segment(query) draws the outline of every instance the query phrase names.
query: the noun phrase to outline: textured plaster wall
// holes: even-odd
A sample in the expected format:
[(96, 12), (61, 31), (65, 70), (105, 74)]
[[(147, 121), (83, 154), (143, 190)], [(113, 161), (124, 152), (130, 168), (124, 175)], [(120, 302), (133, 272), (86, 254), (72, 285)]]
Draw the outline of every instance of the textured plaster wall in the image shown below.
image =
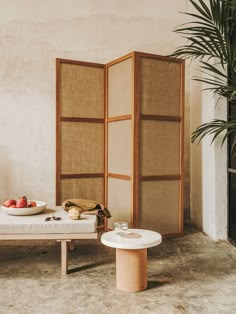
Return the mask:
[[(190, 163), (191, 183), (191, 192), (190, 196), (191, 200), (191, 217), (192, 221), (214, 240), (223, 239), (227, 239), (228, 227), (227, 192), (227, 147), (225, 143), (221, 148), (221, 142), (222, 138), (211, 144), (212, 137), (207, 137), (198, 145), (191, 145)], [(198, 125), (211, 121), (213, 119), (227, 119), (227, 105), (225, 100), (218, 101), (218, 99), (213, 97), (212, 93), (203, 90), (207, 87), (205, 84), (200, 85), (192, 81), (191, 86), (191, 93), (190, 100), (191, 106), (190, 123), (191, 127), (190, 132), (194, 131)], [(191, 75), (200, 75), (192, 67)]]
[[(0, 0), (0, 57), (1, 61), (0, 76), (0, 200), (24, 194), (31, 198), (45, 200), (49, 206), (55, 206), (55, 61), (56, 57), (104, 63), (134, 50), (166, 55), (170, 53), (183, 42), (180, 36), (172, 32), (175, 27), (187, 21), (187, 17), (177, 12), (190, 10), (188, 0), (84, 0)], [(203, 146), (189, 145), (189, 135), (198, 125), (215, 117), (222, 117), (225, 113), (216, 108), (212, 98), (202, 95), (200, 85), (190, 80), (194, 72), (195, 65), (186, 63), (185, 141), (185, 198), (186, 218), (191, 201), (191, 219), (214, 239), (227, 237), (227, 217), (226, 150), (219, 150), (219, 145), (209, 147), (209, 142), (204, 142)], [(191, 186), (189, 171), (191, 167)]]
[[(203, 230), (214, 239), (227, 239), (227, 222), (228, 218), (227, 211), (227, 162), (226, 158), (227, 154), (227, 148), (225, 144), (221, 149), (221, 144), (220, 140), (211, 145), (211, 138), (209, 138), (203, 142), (202, 149), (202, 158), (203, 186), (202, 193), (203, 197), (202, 208), (203, 216), (202, 218)], [(212, 97), (212, 95), (204, 96), (203, 103), (204, 107), (202, 111), (205, 118), (205, 122), (210, 120), (213, 118), (222, 119), (226, 119), (227, 115), (227, 108), (226, 103), (223, 103), (216, 105), (217, 100)]]
[[(134, 50), (143, 51), (164, 55), (170, 53), (183, 42), (180, 36), (172, 32), (175, 27), (187, 21), (187, 17), (177, 12), (190, 10), (188, 0), (128, 0), (40, 0), (0, 0), (0, 57), (1, 61), (0, 78), (0, 200), (24, 194), (31, 198), (45, 200), (49, 206), (55, 206), (55, 61), (56, 57), (104, 63)], [(209, 147), (209, 141), (200, 146), (188, 144), (190, 133), (200, 124), (214, 117), (223, 117), (226, 113), (216, 108), (212, 98), (202, 95), (200, 85), (190, 80), (194, 72), (195, 65), (186, 63), (185, 141), (185, 198), (186, 218), (191, 201), (191, 219), (214, 239), (227, 237), (227, 217), (226, 150), (219, 150), (219, 145)], [(191, 186), (189, 171), (191, 167)]]
[[(172, 32), (175, 27), (185, 22), (187, 17), (177, 12), (189, 10), (189, 1), (157, 0), (50, 0), (0, 0), (0, 57), (1, 61), (0, 74), (0, 200), (25, 194), (30, 198), (45, 200), (49, 206), (55, 206), (55, 61), (56, 57), (104, 63), (134, 50), (143, 51), (164, 55), (170, 53), (183, 42), (180, 36)], [(209, 142), (205, 142), (203, 147), (189, 144), (189, 134), (201, 123), (220, 115), (211, 99), (201, 94), (201, 86), (190, 80), (195, 68), (186, 63), (185, 147), (185, 198), (186, 218), (191, 198), (191, 219), (214, 239), (226, 237), (227, 222), (225, 156), (225, 151), (218, 152), (219, 146), (209, 148)], [(191, 193), (189, 174), (191, 160)]]
[[(202, 171), (202, 149), (201, 144), (197, 145), (198, 144), (191, 144), (190, 149), (190, 184), (191, 188), (190, 197), (191, 219), (198, 227), (202, 228), (202, 178), (203, 180)], [(201, 96), (201, 86), (198, 82), (191, 80), (190, 83), (190, 91), (191, 89), (190, 98), (191, 109), (190, 112), (190, 133), (192, 133), (202, 122), (201, 105), (202, 101)], [(195, 68), (197, 68), (197, 64), (192, 66), (190, 70), (190, 76), (192, 77), (198, 74)]]
[[(158, 0), (66, 0), (0, 0), (0, 57), (1, 61), (0, 74), (0, 153), (0, 200), (10, 197), (17, 197), (22, 194), (34, 199), (46, 200), (49, 206), (54, 206), (55, 200), (55, 57), (104, 63), (129, 52), (135, 50), (161, 54), (165, 55), (173, 51), (181, 42), (181, 38), (172, 32), (175, 27), (186, 21), (186, 17), (177, 12), (187, 10), (188, 1)], [(188, 75), (187, 71), (186, 102), (186, 116), (185, 174), (185, 207), (189, 208), (189, 96)]]

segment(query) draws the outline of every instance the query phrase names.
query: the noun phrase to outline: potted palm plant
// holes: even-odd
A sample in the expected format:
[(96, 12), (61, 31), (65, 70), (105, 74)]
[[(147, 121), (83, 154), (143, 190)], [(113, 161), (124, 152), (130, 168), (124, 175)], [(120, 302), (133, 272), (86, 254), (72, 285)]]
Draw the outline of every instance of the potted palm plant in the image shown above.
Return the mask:
[[(207, 89), (211, 91), (218, 96), (227, 98), (230, 105), (236, 108), (236, 0), (209, 0), (208, 6), (204, 0), (189, 0), (197, 13), (184, 13), (191, 17), (193, 21), (179, 27), (174, 31), (180, 34), (187, 40), (185, 44), (177, 48), (175, 52), (170, 55), (173, 57), (180, 57), (186, 59), (197, 59), (200, 65), (201, 77), (194, 77), (194, 79), (207, 84)], [(218, 136), (223, 134), (222, 141), (222, 145), (230, 135), (232, 138), (231, 145), (232, 151), (236, 152), (236, 115), (230, 115), (227, 120), (215, 119), (201, 125), (192, 133), (191, 142), (200, 141), (207, 135), (213, 135), (212, 140), (213, 142)]]

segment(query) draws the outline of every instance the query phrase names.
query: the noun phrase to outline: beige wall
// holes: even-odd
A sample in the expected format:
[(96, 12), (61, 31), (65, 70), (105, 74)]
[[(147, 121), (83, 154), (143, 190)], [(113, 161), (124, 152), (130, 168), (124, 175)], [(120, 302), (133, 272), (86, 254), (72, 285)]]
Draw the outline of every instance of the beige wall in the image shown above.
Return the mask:
[[(190, 193), (191, 220), (199, 227), (202, 228), (202, 190), (203, 186), (202, 181), (202, 143), (197, 143), (193, 144), (190, 144), (191, 149), (190, 150), (190, 186), (191, 186)], [(189, 100), (191, 104), (190, 123), (190, 134), (202, 123), (202, 112), (201, 107), (202, 97), (201, 93), (202, 87), (197, 81), (191, 80), (190, 83), (190, 89), (191, 91)], [(199, 75), (199, 72), (195, 70), (197, 68), (197, 64), (194, 64), (190, 70), (191, 77)]]
[[(194, 144), (190, 146), (190, 173), (191, 183), (190, 196), (191, 220), (214, 240), (227, 239), (228, 227), (227, 188), (227, 147), (226, 143), (221, 147), (222, 137), (213, 143), (211, 142), (212, 137), (208, 136), (199, 144)], [(191, 106), (190, 121), (190, 133), (194, 131), (200, 124), (206, 123), (215, 119), (227, 119), (227, 105), (226, 100), (213, 97), (212, 93), (208, 91), (204, 91), (205, 88), (210, 87), (205, 84), (201, 84), (191, 81), (190, 90), (191, 90), (190, 99)], [(190, 72), (192, 76), (201, 75), (198, 71), (193, 70), (194, 64)]]
[[(181, 37), (171, 31), (176, 27), (185, 22), (187, 17), (178, 13), (187, 10), (188, 1), (180, 0), (85, 0), (0, 0), (0, 57), (1, 61), (0, 74), (0, 153), (0, 200), (10, 197), (17, 197), (23, 194), (33, 199), (43, 199), (51, 206), (55, 206), (55, 57), (104, 63), (133, 50), (149, 52), (163, 55), (171, 53), (175, 48), (181, 44)], [(185, 149), (185, 207), (189, 208), (189, 105), (190, 91), (189, 74), (190, 69), (188, 65), (186, 73), (186, 101), (185, 126), (186, 130)]]

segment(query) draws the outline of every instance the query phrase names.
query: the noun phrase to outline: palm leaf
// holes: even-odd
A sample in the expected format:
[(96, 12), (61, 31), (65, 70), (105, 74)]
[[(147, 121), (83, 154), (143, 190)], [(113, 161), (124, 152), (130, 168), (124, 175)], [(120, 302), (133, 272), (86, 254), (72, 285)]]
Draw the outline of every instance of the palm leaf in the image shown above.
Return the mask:
[[(236, 0), (209, 0), (208, 5), (202, 0), (189, 0), (196, 12), (192, 13), (183, 13), (195, 20), (182, 25), (173, 31), (183, 36), (187, 42), (170, 55), (177, 58), (194, 59), (200, 60), (200, 67), (201, 77), (195, 77), (192, 79), (209, 85), (205, 89), (220, 97), (225, 97), (230, 101), (236, 101)], [(230, 117), (229, 121), (216, 119), (201, 125), (192, 133), (191, 142), (200, 141), (207, 136), (212, 135), (212, 143), (221, 135), (221, 144), (222, 146), (228, 137), (232, 137), (232, 151), (236, 154), (236, 117)], [(214, 64), (208, 62), (212, 59), (214, 60)], [(228, 68), (228, 73), (225, 72)]]
[[(183, 13), (195, 19), (195, 21), (184, 24), (175, 30), (175, 32), (180, 34), (187, 40), (186, 44), (180, 47), (170, 55), (173, 57), (197, 59), (200, 61), (200, 67), (206, 75), (204, 79), (200, 78), (194, 78), (197, 80), (209, 84), (210, 88), (214, 93), (231, 99), (235, 99), (236, 73), (236, 0), (210, 0), (208, 6), (204, 0), (189, 0), (195, 9), (197, 13)], [(222, 67), (222, 72), (214, 65), (209, 64), (209, 60), (213, 58), (219, 61)], [(231, 76), (229, 80), (226, 79), (225, 70), (228, 66)], [(212, 75), (216, 77), (216, 83), (213, 85)]]
[(211, 73), (215, 76), (213, 77), (218, 76), (225, 78), (223, 79), (228, 79), (228, 75), (225, 74), (225, 71), (220, 71), (216, 66), (206, 62), (202, 61), (201, 64), (200, 68), (206, 70), (209, 75), (211, 75)]
[(234, 138), (232, 147), (232, 151), (236, 152), (236, 136), (235, 138), (236, 130), (236, 119), (233, 118), (229, 121), (217, 119), (212, 120), (211, 122), (205, 123), (198, 127), (192, 134), (191, 138), (191, 142), (193, 143), (197, 140), (198, 140), (198, 144), (205, 136), (213, 135), (212, 136), (211, 144), (212, 143), (220, 136), (224, 136), (223, 137), (221, 141), (221, 145), (223, 145), (226, 139), (232, 134)]

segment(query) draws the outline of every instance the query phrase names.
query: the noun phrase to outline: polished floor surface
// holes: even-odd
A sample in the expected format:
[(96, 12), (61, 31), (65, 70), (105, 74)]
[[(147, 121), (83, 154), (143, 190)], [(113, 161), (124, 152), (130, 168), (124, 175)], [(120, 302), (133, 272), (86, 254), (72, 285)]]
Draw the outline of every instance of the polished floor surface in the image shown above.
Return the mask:
[(66, 277), (60, 274), (60, 245), (48, 243), (37, 245), (30, 241), (27, 246), (15, 243), (0, 245), (0, 314), (12, 313), (17, 314), (39, 313), (46, 314), (72, 314), (77, 313), (90, 314), (101, 313), (124, 314), (135, 314), (158, 313), (164, 314), (181, 313), (227, 314), (236, 312), (236, 248), (227, 242), (214, 242), (202, 233), (193, 228), (188, 226), (184, 237), (164, 240), (162, 244), (148, 250), (148, 289), (138, 293), (126, 293), (116, 289), (115, 274), (115, 250), (104, 246), (96, 241), (84, 241), (76, 244), (75, 250), (69, 253), (69, 264), (70, 272)]

